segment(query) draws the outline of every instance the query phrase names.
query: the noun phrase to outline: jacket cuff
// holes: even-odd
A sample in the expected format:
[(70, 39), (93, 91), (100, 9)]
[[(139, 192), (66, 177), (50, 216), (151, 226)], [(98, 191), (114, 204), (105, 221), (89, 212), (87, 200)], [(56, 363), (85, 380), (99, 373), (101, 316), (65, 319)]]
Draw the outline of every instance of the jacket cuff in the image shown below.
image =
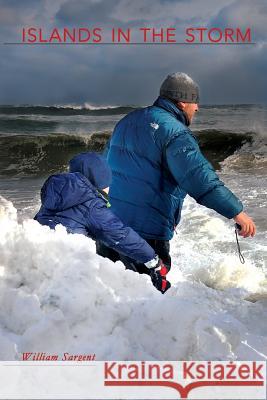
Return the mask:
[(231, 210), (227, 216), (226, 214), (226, 218), (231, 219), (232, 219), (238, 215), (239, 213), (243, 211), (243, 206), (241, 202), (240, 203), (240, 207), (236, 207), (235, 209)]
[(156, 255), (153, 259), (145, 263), (144, 263), (147, 268), (149, 269), (153, 269), (157, 267), (159, 262), (159, 257)]

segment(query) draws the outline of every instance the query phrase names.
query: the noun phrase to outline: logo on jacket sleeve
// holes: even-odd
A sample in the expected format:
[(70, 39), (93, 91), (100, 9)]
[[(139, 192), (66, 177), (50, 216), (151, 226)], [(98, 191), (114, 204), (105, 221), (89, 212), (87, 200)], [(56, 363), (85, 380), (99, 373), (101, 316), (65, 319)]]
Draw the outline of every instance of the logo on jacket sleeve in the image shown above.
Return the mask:
[(151, 125), (150, 126), (154, 129), (156, 130), (160, 127), (159, 126), (157, 123), (153, 122), (149, 124)]

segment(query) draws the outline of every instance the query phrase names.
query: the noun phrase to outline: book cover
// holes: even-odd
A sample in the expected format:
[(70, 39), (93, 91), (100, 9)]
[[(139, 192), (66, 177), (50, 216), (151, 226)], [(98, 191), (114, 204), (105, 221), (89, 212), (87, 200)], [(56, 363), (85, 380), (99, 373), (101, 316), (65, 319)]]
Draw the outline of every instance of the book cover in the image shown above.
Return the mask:
[[(267, 61), (266, 28), (267, 6), (265, 1), (229, 0), (135, 0), (0, 0), (1, 55), (0, 60), (0, 355), (0, 361), (63, 362), (77, 362), (119, 360), (154, 361), (178, 360), (233, 361), (239, 360), (262, 361), (267, 359), (266, 305), (267, 291), (266, 268), (266, 199)], [(236, 242), (234, 220), (223, 216), (204, 204), (189, 191), (183, 205), (181, 219), (170, 242), (172, 266), (168, 276), (172, 288), (162, 295), (153, 285), (149, 276), (126, 270), (121, 261), (113, 262), (96, 254), (94, 238), (69, 233), (60, 222), (53, 230), (33, 219), (41, 206), (40, 189), (50, 175), (67, 172), (69, 160), (79, 153), (90, 152), (102, 153), (117, 123), (130, 113), (153, 104), (160, 94), (160, 88), (166, 76), (178, 72), (187, 74), (199, 87), (199, 102), (189, 127), (199, 144), (201, 151), (210, 163), (221, 181), (242, 201), (245, 211), (254, 221), (257, 231), (255, 237), (239, 238), (239, 248)], [(122, 171), (131, 180), (135, 170)], [(144, 181), (149, 171), (141, 167)], [(148, 213), (144, 219), (144, 226), (150, 222)], [(136, 203), (143, 193), (136, 191)], [(157, 122), (152, 122), (152, 129), (157, 130)], [(153, 218), (154, 226), (161, 221)]]

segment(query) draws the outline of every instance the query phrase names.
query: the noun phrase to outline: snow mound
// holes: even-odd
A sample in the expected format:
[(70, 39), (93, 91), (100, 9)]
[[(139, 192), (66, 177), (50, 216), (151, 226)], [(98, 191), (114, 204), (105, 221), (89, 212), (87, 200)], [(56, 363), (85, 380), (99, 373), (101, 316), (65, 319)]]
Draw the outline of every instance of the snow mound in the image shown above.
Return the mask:
[[(33, 220), (25, 220), (22, 225), (17, 222), (15, 209), (11, 203), (0, 197), (0, 303), (0, 360), (21, 359), (23, 352), (43, 352), (61, 354), (68, 352), (74, 354), (96, 354), (96, 360), (171, 360), (196, 359), (200, 360), (245, 359), (258, 360), (267, 359), (267, 329), (266, 322), (267, 313), (266, 300), (255, 303), (244, 301), (239, 292), (218, 290), (207, 286), (201, 281), (189, 279), (185, 269), (179, 270), (175, 266), (170, 276), (174, 286), (164, 295), (154, 289), (149, 278), (131, 271), (126, 271), (120, 262), (114, 263), (95, 254), (95, 246), (92, 240), (81, 235), (68, 234), (63, 226), (58, 226), (55, 231), (42, 226)], [(219, 278), (210, 277), (207, 271), (207, 279), (220, 280), (225, 276), (222, 267)], [(174, 256), (174, 265), (178, 261)]]

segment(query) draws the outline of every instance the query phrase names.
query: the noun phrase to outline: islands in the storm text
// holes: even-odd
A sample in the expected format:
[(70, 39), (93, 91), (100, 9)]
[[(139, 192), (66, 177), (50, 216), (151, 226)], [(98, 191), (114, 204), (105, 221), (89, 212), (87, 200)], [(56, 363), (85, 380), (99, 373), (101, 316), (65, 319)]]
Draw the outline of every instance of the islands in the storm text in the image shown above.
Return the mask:
[(114, 27), (107, 31), (100, 27), (94, 27), (58, 28), (56, 27), (48, 31), (40, 27), (23, 27), (21, 37), (21, 43), (30, 44), (103, 44), (109, 43), (114, 44), (171, 44), (177, 43), (184, 44), (205, 44), (209, 43), (216, 44), (234, 44), (232, 43), (244, 44), (252, 42), (252, 33), (250, 27), (243, 28), (237, 27), (227, 27), (223, 29), (218, 27), (187, 27), (182, 35), (176, 27), (150, 27), (126, 28)]

